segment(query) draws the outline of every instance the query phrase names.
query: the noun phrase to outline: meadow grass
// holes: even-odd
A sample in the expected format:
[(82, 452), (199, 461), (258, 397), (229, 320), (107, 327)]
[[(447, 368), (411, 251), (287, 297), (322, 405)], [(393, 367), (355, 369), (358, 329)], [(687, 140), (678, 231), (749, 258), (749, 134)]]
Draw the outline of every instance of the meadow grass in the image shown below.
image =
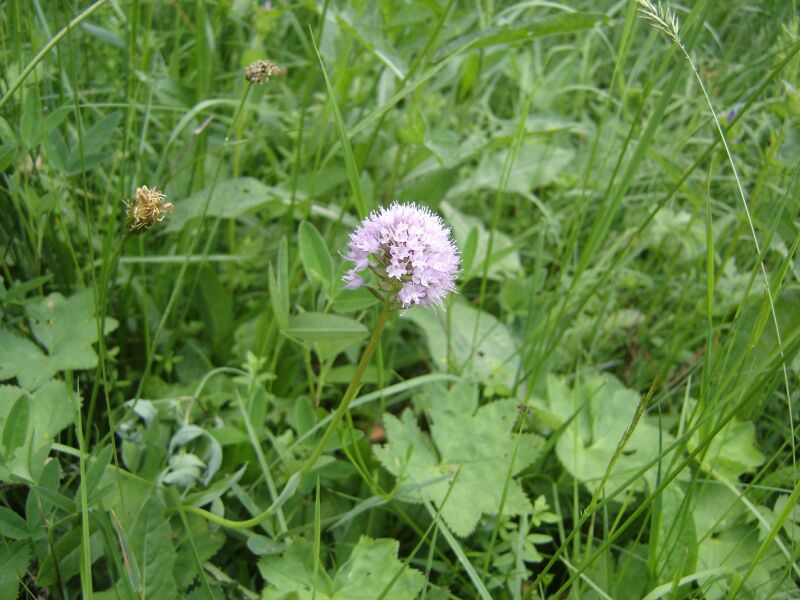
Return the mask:
[[(800, 293), (794, 256), (800, 239), (800, 15), (796, 0), (662, 5), (648, 2), (250, 2), (52, 2), (8, 0), (0, 13), (0, 195), (0, 268), (0, 596), (80, 598), (792, 598), (800, 596), (796, 435)], [(365, 290), (342, 290), (348, 234), (371, 210), (396, 200), (429, 206), (452, 228), (463, 259), (458, 291), (441, 308), (385, 312)], [(162, 189), (173, 210), (133, 232), (125, 212), (140, 186)], [(262, 58), (280, 67), (261, 85), (247, 82), (244, 68)]]

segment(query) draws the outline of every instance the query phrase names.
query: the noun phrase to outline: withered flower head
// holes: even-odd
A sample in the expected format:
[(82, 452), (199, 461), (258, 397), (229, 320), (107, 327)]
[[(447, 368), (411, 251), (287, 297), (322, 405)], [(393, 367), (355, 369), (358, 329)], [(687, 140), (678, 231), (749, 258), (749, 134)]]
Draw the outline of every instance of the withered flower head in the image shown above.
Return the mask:
[(268, 82), (271, 77), (281, 74), (282, 70), (274, 63), (268, 60), (260, 59), (253, 63), (245, 69), (245, 77), (252, 85), (264, 84)]
[(136, 190), (135, 200), (130, 203), (125, 201), (127, 216), (127, 227), (130, 232), (135, 233), (140, 233), (146, 231), (150, 228), (157, 222), (163, 221), (166, 216), (172, 212), (173, 207), (172, 203), (164, 202), (165, 196), (162, 192), (155, 188), (151, 189), (143, 185)]

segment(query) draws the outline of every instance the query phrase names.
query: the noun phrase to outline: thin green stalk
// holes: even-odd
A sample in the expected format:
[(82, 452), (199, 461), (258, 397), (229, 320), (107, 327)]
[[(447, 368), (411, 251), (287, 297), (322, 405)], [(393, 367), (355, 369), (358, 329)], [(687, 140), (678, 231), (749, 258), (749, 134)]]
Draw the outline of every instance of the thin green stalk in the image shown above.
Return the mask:
[[(241, 397), (237, 392), (237, 397), (240, 411), (247, 433), (249, 439), (255, 453), (264, 477), (271, 497), (273, 501), (277, 500), (278, 494), (271, 471), (245, 405)], [(276, 511), (279, 529), (281, 534), (285, 534), (288, 529), (285, 517), (281, 507), (278, 507)]]
[(81, 512), (81, 543), (80, 566), (82, 597), (88, 600), (93, 599), (92, 578), (91, 543), (91, 537), (89, 524), (88, 487), (86, 464), (88, 457), (86, 451), (86, 442), (83, 431), (81, 410), (76, 408), (76, 423), (78, 440), (80, 452), (79, 471), (81, 483), (79, 487)]
[(372, 357), (377, 347), (391, 309), (390, 301), (385, 301), (368, 344), (344, 395), (321, 439), (301, 470), (302, 475), (308, 474), (314, 467), (348, 409), (360, 386), (361, 380)]
[(358, 390), (365, 371), (377, 347), (391, 309), (391, 303), (386, 301), (376, 323), (373, 333), (342, 399), (320, 441), (302, 469), (290, 477), (284, 489), (272, 505), (263, 512), (249, 519), (240, 521), (227, 519), (205, 510), (197, 507), (184, 505), (183, 510), (201, 516), (218, 525), (232, 529), (247, 529), (258, 525), (279, 511), (284, 503), (294, 494), (302, 477), (308, 474), (314, 467), (341, 421)]
[(98, 10), (108, 0), (98, 0), (96, 2), (72, 20), (47, 42), (26, 67), (13, 83), (9, 87), (7, 91), (0, 100), (0, 108), (2, 108), (25, 80), (33, 71), (38, 64), (47, 54), (64, 36)]

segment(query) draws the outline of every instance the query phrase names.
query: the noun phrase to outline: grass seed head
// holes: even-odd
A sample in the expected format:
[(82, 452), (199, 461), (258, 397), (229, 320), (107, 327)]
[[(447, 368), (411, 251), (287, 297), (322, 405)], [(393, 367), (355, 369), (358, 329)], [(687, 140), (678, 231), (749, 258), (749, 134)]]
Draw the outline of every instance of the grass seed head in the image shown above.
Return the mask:
[(271, 77), (281, 74), (282, 70), (274, 63), (268, 60), (260, 59), (248, 66), (245, 70), (245, 78), (253, 85), (265, 84), (269, 81)]
[(137, 188), (134, 202), (126, 202), (127, 228), (132, 233), (140, 233), (148, 230), (156, 223), (164, 220), (172, 211), (173, 207), (172, 203), (165, 202), (165, 195), (156, 188), (151, 189), (146, 186)]

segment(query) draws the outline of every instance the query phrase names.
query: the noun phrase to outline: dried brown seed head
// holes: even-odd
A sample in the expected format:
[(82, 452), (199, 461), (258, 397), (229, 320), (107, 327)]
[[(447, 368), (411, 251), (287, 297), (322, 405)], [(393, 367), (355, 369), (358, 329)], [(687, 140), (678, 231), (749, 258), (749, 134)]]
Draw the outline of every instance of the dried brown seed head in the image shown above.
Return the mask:
[(140, 233), (149, 229), (157, 222), (163, 221), (166, 216), (172, 212), (173, 207), (172, 203), (165, 202), (165, 196), (162, 192), (155, 188), (151, 189), (146, 186), (142, 186), (137, 189), (134, 201), (130, 203), (126, 201), (127, 223), (127, 227), (130, 232), (135, 233)]

